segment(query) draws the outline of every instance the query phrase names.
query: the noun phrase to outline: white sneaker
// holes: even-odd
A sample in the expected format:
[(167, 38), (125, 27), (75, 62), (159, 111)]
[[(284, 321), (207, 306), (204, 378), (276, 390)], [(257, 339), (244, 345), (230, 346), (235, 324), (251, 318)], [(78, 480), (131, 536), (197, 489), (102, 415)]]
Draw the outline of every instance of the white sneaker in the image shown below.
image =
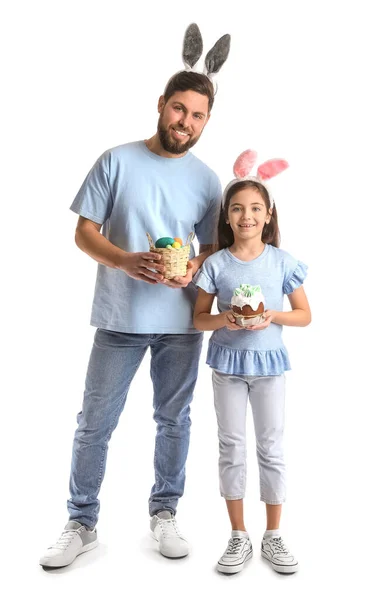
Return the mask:
[(159, 549), (162, 555), (169, 558), (181, 558), (186, 556), (189, 552), (189, 546), (187, 541), (179, 532), (175, 518), (169, 511), (161, 511), (151, 519), (150, 525), (153, 537), (159, 542)]
[(217, 570), (221, 572), (234, 574), (242, 570), (246, 564), (248, 560), (252, 558), (253, 554), (253, 548), (247, 532), (235, 530), (232, 533), (225, 552), (217, 563)]
[(49, 547), (44, 555), (40, 558), (39, 565), (46, 567), (63, 567), (72, 563), (77, 556), (94, 548), (98, 545), (96, 528), (93, 532), (76, 521), (69, 521), (59, 539), (53, 546)]
[(261, 551), (262, 556), (270, 562), (274, 570), (280, 573), (295, 573), (298, 569), (298, 562), (285, 545), (281, 536), (274, 537), (272, 536), (269, 537), (263, 537)]

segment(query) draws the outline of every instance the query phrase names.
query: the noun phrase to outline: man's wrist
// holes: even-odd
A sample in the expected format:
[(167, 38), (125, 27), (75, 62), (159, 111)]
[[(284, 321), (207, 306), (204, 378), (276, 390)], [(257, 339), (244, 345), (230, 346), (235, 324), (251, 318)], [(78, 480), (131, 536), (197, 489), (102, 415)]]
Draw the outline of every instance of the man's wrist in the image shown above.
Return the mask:
[(127, 263), (127, 258), (130, 253), (118, 248), (115, 254), (114, 259), (114, 268), (120, 270), (124, 270), (125, 267)]

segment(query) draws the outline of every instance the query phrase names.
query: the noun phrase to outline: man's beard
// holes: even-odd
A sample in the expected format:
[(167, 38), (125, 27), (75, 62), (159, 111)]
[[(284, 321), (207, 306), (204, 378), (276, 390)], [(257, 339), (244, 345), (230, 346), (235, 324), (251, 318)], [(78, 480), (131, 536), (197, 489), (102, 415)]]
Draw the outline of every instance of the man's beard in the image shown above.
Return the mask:
[(158, 123), (157, 129), (160, 142), (164, 150), (169, 153), (178, 155), (187, 152), (190, 148), (194, 146), (198, 140), (200, 136), (194, 137), (196, 138), (189, 137), (187, 142), (182, 143), (177, 140), (172, 139), (168, 129), (166, 129), (162, 123), (162, 113), (159, 118)]

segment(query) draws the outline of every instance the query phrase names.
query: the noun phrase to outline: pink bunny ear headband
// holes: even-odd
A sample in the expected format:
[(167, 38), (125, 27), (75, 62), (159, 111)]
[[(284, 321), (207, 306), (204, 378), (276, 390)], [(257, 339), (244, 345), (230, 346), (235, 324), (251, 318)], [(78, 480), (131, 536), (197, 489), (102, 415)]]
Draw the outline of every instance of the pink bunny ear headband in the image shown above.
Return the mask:
[(290, 167), (286, 160), (280, 159), (272, 159), (265, 162), (258, 166), (256, 176), (250, 174), (251, 171), (257, 159), (257, 152), (250, 150), (246, 150), (239, 155), (234, 164), (233, 171), (236, 178), (231, 181), (226, 187), (223, 194), (222, 205), (224, 207), (227, 194), (229, 189), (235, 184), (242, 181), (254, 181), (262, 184), (266, 189), (268, 193), (270, 201), (270, 207), (273, 208), (274, 202), (272, 195), (268, 186), (265, 182)]

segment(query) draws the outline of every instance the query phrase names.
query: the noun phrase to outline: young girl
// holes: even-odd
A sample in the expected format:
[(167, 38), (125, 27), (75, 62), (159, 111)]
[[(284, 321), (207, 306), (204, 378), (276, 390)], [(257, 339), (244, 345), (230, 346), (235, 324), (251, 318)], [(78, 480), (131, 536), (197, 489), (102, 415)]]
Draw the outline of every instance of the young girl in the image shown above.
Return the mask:
[[(225, 498), (232, 529), (231, 539), (217, 567), (220, 572), (233, 573), (240, 571), (252, 556), (252, 545), (244, 523), (243, 508), (246, 480), (246, 414), (248, 397), (252, 406), (260, 480), (261, 500), (266, 503), (267, 526), (262, 542), (261, 553), (277, 572), (294, 573), (298, 568), (298, 562), (285, 545), (279, 531), (282, 504), (285, 500), (285, 468), (283, 454), (284, 403), (284, 372), (290, 368), (287, 351), (282, 342), (282, 326), (307, 326), (311, 319), (309, 305), (302, 285), (308, 267), (279, 248), (279, 233), (276, 208), (266, 180), (287, 168), (287, 161), (277, 160), (268, 161), (259, 167), (256, 176), (249, 175), (256, 160), (256, 152), (246, 151), (239, 156), (234, 167), (235, 178), (225, 188), (219, 224), (219, 251), (206, 259), (195, 281), (199, 289), (194, 316), (194, 326), (201, 331), (214, 331), (209, 342), (207, 362), (212, 368), (215, 406), (218, 424), (220, 493)], [(237, 325), (230, 307), (233, 290), (242, 284), (259, 285), (265, 299), (265, 320), (260, 324), (244, 327)], [(283, 312), (283, 300), (285, 293), (289, 300), (292, 311)], [(209, 314), (216, 295), (219, 314)]]

